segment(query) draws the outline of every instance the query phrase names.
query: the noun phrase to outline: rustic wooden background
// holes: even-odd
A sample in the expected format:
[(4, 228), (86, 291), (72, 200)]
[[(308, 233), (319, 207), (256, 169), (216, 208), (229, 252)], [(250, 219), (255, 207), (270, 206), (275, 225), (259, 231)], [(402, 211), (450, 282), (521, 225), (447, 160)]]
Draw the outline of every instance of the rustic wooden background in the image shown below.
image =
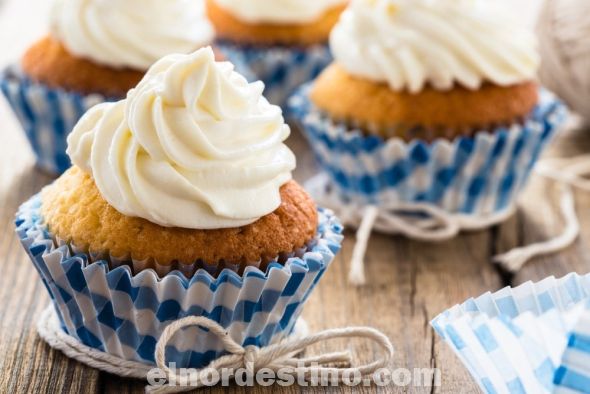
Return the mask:
[[(549, 275), (561, 276), (571, 271), (590, 272), (590, 196), (581, 192), (576, 194), (577, 207), (582, 225), (582, 235), (573, 247), (558, 255), (534, 260), (515, 276), (504, 274), (490, 263), (490, 256), (518, 245), (544, 239), (558, 232), (562, 224), (556, 209), (556, 195), (551, 185), (535, 178), (522, 198), (525, 208), (504, 224), (485, 231), (462, 235), (452, 241), (439, 244), (426, 244), (395, 237), (375, 235), (371, 238), (366, 260), (369, 285), (360, 289), (347, 286), (348, 263), (354, 240), (354, 233), (348, 232), (342, 251), (307, 305), (304, 315), (312, 330), (351, 325), (372, 325), (390, 337), (396, 348), (393, 367), (418, 368), (436, 367), (442, 371), (441, 387), (380, 387), (379, 392), (455, 393), (477, 392), (478, 388), (449, 348), (437, 338), (428, 323), (438, 313), (466, 298), (530, 280), (539, 280)], [(44, 288), (14, 234), (13, 217), (19, 204), (53, 179), (35, 169), (32, 156), (21, 130), (5, 102), (0, 99), (0, 392), (47, 392), (52, 393), (143, 392), (143, 382), (123, 379), (88, 368), (49, 348), (35, 333), (35, 319), (49, 301)], [(0, 0), (0, 66), (14, 60), (28, 43), (44, 31), (47, 1)], [(590, 134), (571, 125), (556, 140), (549, 155), (570, 156), (590, 151)], [(295, 131), (289, 141), (298, 156), (297, 178), (302, 182), (316, 170), (302, 137)], [(313, 350), (324, 351), (348, 346), (355, 350), (356, 360), (369, 360), (376, 349), (364, 343), (336, 341)], [(255, 392), (298, 392), (302, 388), (255, 388)], [(332, 388), (330, 392), (350, 392), (349, 388)], [(375, 388), (358, 388), (354, 391), (374, 392)], [(230, 388), (223, 391), (240, 392), (245, 389)]]

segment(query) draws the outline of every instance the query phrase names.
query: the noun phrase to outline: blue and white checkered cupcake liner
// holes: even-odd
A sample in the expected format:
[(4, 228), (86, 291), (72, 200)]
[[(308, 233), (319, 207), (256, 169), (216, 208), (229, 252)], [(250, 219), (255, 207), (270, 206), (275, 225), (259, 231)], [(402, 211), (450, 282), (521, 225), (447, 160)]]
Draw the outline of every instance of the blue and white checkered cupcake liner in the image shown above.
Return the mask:
[[(230, 269), (224, 269), (215, 279), (206, 269), (200, 269), (189, 279), (177, 269), (162, 277), (152, 269), (146, 269), (134, 275), (130, 266), (122, 264), (115, 268), (106, 260), (93, 260), (89, 254), (75, 253), (66, 245), (59, 246), (44, 224), (40, 212), (40, 198), (38, 194), (21, 206), (16, 218), (16, 231), (48, 290), (65, 331), (89, 346), (128, 360), (153, 363), (156, 342), (167, 325), (176, 320), (189, 315), (207, 316), (227, 328), (232, 338), (243, 345), (265, 346), (290, 334), (306, 300), (340, 248), (342, 227), (330, 211), (319, 209), (319, 224), (316, 238), (306, 252), (299, 257), (290, 257), (283, 265), (272, 261), (264, 271), (248, 266), (241, 276)], [(181, 367), (201, 367), (223, 354), (223, 349), (218, 339), (201, 329), (193, 327), (176, 336), (166, 350), (167, 360)]]
[(248, 66), (255, 78), (264, 82), (265, 86), (265, 95), (271, 103), (282, 106), (293, 91), (303, 84), (317, 77), (325, 67), (331, 63), (332, 58), (328, 45), (318, 44), (306, 47), (268, 46), (270, 47), (244, 46), (221, 40), (217, 45), (230, 61)]
[(435, 330), (456, 353), (484, 392), (491, 393), (590, 393), (590, 274), (582, 276), (573, 273), (560, 279), (550, 277), (538, 283), (528, 282), (515, 288), (505, 288), (495, 293), (488, 293), (455, 306), (436, 317), (431, 323)]
[(313, 105), (309, 98), (311, 84), (307, 84), (297, 91), (289, 101), (288, 114), (300, 122), (320, 167), (327, 173), (334, 187), (343, 200), (363, 205), (370, 204), (387, 204), (421, 202), (433, 204), (449, 212), (484, 215), (502, 211), (513, 203), (529, 177), (532, 167), (566, 115), (566, 107), (550, 93), (544, 90), (540, 91), (540, 102), (523, 124), (497, 129), (492, 132), (480, 131), (473, 137), (459, 137), (452, 141), (440, 139), (430, 143), (417, 139), (408, 143), (398, 138), (383, 139), (374, 135), (364, 135), (362, 131), (332, 120)]
[(43, 84), (35, 82), (26, 77), (17, 67), (10, 67), (0, 73), (0, 88), (21, 124), (24, 130), (36, 157), (38, 167), (50, 173), (59, 174), (71, 166), (70, 160), (66, 153), (68, 135), (82, 115), (90, 108), (96, 104), (110, 100), (99, 94), (83, 95), (76, 93), (49, 87)]

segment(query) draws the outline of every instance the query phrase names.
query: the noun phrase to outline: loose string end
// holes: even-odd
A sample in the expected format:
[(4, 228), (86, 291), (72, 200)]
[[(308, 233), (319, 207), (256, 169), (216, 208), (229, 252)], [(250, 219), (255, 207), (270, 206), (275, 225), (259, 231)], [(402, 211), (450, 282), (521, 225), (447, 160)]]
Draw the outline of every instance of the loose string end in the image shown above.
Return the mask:
[(350, 284), (357, 286), (361, 286), (366, 284), (366, 281), (364, 265), (364, 259), (370, 236), (377, 217), (379, 212), (378, 208), (373, 205), (365, 207), (363, 218), (356, 234), (356, 242), (354, 247), (350, 264), (350, 269), (348, 279)]
[(341, 366), (348, 366), (352, 365), (353, 360), (350, 351), (342, 351), (340, 352), (335, 352), (323, 355), (306, 357), (307, 358), (300, 358), (294, 361), (293, 366), (301, 365), (308, 366), (314, 364), (335, 364)]
[(518, 271), (529, 261), (533, 258), (558, 252), (572, 245), (579, 235), (580, 228), (575, 209), (575, 203), (572, 188), (567, 184), (561, 184), (560, 210), (565, 222), (565, 227), (560, 235), (546, 241), (533, 244), (513, 249), (506, 253), (494, 256), (492, 260), (494, 263), (498, 264), (508, 271), (514, 273)]

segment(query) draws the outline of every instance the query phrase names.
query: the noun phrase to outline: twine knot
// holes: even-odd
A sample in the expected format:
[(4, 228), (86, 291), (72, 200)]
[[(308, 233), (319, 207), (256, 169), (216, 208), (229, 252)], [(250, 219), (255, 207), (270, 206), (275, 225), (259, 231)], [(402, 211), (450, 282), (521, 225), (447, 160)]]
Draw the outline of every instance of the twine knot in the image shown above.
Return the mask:
[(255, 346), (251, 345), (245, 348), (243, 358), (246, 369), (249, 374), (254, 374), (256, 370), (259, 357), (259, 348)]
[[(245, 369), (246, 373), (254, 375), (263, 368), (303, 377), (308, 381), (323, 376), (335, 377), (339, 382), (352, 374), (359, 374), (363, 377), (372, 376), (382, 368), (387, 367), (393, 358), (394, 349), (389, 339), (382, 332), (370, 327), (351, 327), (327, 330), (300, 338), (289, 338), (269, 346), (259, 347), (251, 345), (244, 347), (235, 341), (223, 327), (213, 320), (200, 316), (187, 316), (168, 325), (161, 335), (156, 345), (155, 358), (157, 366), (165, 375), (166, 384), (146, 386), (146, 392), (159, 394), (183, 392), (218, 383), (212, 380), (212, 376), (219, 377), (224, 369), (235, 372), (239, 369)], [(150, 372), (154, 370), (154, 365), (126, 360), (85, 345), (63, 331), (54, 308), (51, 304), (45, 309), (37, 323), (37, 330), (40, 336), (53, 348), (60, 350), (67, 356), (94, 368), (119, 376), (146, 379)], [(184, 376), (169, 367), (165, 358), (165, 348), (179, 331), (190, 326), (196, 326), (207, 330), (218, 338), (228, 354), (214, 360), (204, 368), (191, 370), (189, 376)], [(369, 363), (352, 367), (352, 355), (348, 350), (306, 357), (295, 357), (309, 347), (318, 343), (337, 338), (354, 338), (367, 339), (375, 343), (381, 351), (382, 356)]]
[[(181, 392), (204, 386), (203, 381), (210, 387), (211, 383), (207, 378), (224, 369), (234, 372), (239, 369), (244, 368), (252, 376), (263, 368), (267, 368), (275, 372), (282, 370), (293, 375), (299, 374), (309, 380), (311, 376), (320, 376), (322, 371), (333, 373), (340, 379), (345, 375), (351, 372), (356, 372), (365, 377), (388, 365), (393, 356), (394, 349), (389, 339), (383, 334), (377, 330), (369, 327), (352, 327), (337, 329), (331, 329), (302, 338), (294, 339), (288, 339), (261, 348), (251, 345), (244, 347), (237, 343), (221, 325), (214, 321), (202, 316), (188, 316), (174, 322), (167, 326), (157, 343), (155, 356), (156, 364), (166, 375), (168, 383), (161, 386), (146, 386), (146, 392), (159, 394)], [(183, 377), (168, 367), (165, 357), (165, 349), (175, 334), (188, 326), (196, 326), (206, 329), (215, 335), (221, 342), (224, 348), (229, 354), (213, 360), (207, 367), (195, 371), (191, 375), (186, 386), (175, 386), (176, 382), (182, 381)], [(355, 337), (373, 340), (381, 349), (385, 356), (371, 363), (355, 367), (350, 367), (352, 356), (349, 351), (336, 352), (303, 358), (295, 357), (309, 346), (330, 339)], [(328, 364), (344, 365), (346, 367), (333, 367)]]

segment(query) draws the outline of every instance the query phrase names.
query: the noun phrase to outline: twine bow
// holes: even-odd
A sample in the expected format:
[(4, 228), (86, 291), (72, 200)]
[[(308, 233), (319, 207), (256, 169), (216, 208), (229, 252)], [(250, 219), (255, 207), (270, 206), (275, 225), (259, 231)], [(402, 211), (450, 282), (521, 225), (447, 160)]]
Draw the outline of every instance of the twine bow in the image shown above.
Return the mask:
[[(388, 365), (393, 357), (394, 349), (389, 339), (378, 330), (368, 327), (352, 327), (327, 330), (301, 338), (287, 339), (275, 344), (260, 348), (253, 346), (243, 347), (233, 339), (225, 329), (217, 323), (205, 317), (189, 316), (171, 323), (164, 331), (157, 342), (155, 356), (157, 366), (165, 373), (168, 382), (160, 386), (146, 386), (146, 392), (162, 394), (183, 392), (204, 386), (204, 381), (211, 385), (209, 377), (212, 371), (221, 372), (222, 368), (246, 369), (248, 373), (254, 374), (262, 368), (267, 368), (276, 372), (280, 369), (285, 373), (304, 377), (308, 382), (312, 377), (325, 376), (336, 377), (339, 381), (353, 373), (359, 374), (363, 377), (369, 376)], [(154, 366), (138, 362), (125, 360), (82, 344), (79, 340), (65, 333), (62, 329), (53, 306), (49, 305), (42, 313), (37, 323), (37, 332), (51, 347), (61, 351), (67, 356), (94, 368), (119, 376), (145, 379)], [(219, 338), (228, 354), (213, 361), (206, 367), (191, 373), (186, 386), (172, 385), (178, 382), (183, 382), (184, 378), (168, 367), (165, 358), (165, 349), (175, 334), (184, 328), (190, 326), (196, 326), (204, 328)], [(350, 351), (345, 351), (300, 358), (294, 357), (310, 346), (334, 338), (358, 338), (371, 340), (377, 344), (384, 355), (371, 363), (353, 367), (336, 367), (329, 364), (350, 365), (352, 357)]]
[[(219, 372), (224, 369), (237, 370), (244, 367), (249, 374), (253, 375), (262, 368), (267, 368), (275, 372), (279, 370), (292, 375), (303, 376), (307, 381), (313, 376), (321, 376), (322, 372), (336, 377), (340, 380), (352, 372), (358, 373), (362, 376), (367, 376), (388, 365), (393, 356), (394, 349), (389, 339), (383, 334), (377, 330), (369, 327), (352, 327), (326, 330), (303, 338), (287, 339), (275, 344), (260, 348), (255, 346), (249, 346), (243, 347), (232, 338), (224, 328), (214, 321), (202, 316), (189, 316), (172, 323), (164, 330), (156, 346), (156, 365), (165, 372), (168, 382), (176, 382), (183, 378), (168, 367), (165, 358), (165, 348), (175, 334), (185, 327), (196, 326), (207, 329), (221, 341), (224, 348), (229, 354), (213, 361), (205, 368), (196, 371), (190, 375), (189, 386), (175, 386), (168, 384), (161, 386), (146, 386), (146, 392), (161, 394), (182, 392), (204, 386), (212, 372)], [(333, 338), (362, 338), (371, 340), (377, 344), (384, 353), (383, 357), (365, 365), (344, 368), (325, 366), (329, 364), (340, 364), (351, 365), (352, 357), (349, 351), (329, 353), (323, 355), (300, 358), (294, 357), (310, 346)]]

